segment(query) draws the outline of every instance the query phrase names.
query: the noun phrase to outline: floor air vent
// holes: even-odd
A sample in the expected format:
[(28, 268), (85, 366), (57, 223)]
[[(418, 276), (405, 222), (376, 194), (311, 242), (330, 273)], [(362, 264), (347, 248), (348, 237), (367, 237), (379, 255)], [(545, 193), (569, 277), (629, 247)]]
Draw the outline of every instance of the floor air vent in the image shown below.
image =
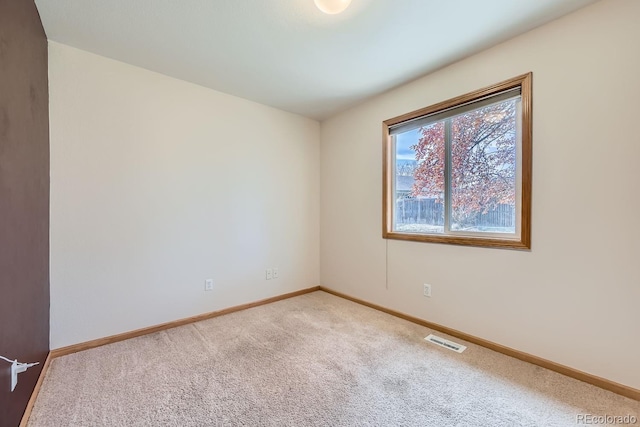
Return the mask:
[(466, 346), (453, 342), (435, 335), (431, 334), (424, 339), (438, 345), (445, 348), (461, 353), (467, 348)]

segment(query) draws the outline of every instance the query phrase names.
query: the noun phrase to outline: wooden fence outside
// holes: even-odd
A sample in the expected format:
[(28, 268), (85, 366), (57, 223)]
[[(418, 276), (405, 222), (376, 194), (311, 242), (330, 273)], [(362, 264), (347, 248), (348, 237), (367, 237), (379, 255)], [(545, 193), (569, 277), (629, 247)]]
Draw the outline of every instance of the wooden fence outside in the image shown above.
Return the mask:
[[(410, 198), (401, 198), (396, 201), (396, 223), (401, 224), (417, 224), (444, 225), (444, 208), (443, 203), (439, 203), (434, 199), (420, 198), (422, 199)], [(475, 221), (471, 221), (476, 227), (515, 227), (514, 205), (500, 204), (497, 208), (486, 213), (487, 214), (478, 213)]]

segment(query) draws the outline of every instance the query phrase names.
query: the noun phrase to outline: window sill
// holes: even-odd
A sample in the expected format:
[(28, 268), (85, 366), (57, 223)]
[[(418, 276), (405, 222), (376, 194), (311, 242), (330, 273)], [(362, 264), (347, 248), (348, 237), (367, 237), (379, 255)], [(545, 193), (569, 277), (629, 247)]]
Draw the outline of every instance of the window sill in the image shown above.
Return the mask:
[(433, 243), (450, 244), (467, 246), (497, 248), (510, 249), (531, 250), (530, 242), (521, 238), (517, 239), (507, 239), (480, 237), (441, 235), (436, 235), (418, 234), (395, 232), (383, 231), (383, 238), (388, 239), (410, 241)]

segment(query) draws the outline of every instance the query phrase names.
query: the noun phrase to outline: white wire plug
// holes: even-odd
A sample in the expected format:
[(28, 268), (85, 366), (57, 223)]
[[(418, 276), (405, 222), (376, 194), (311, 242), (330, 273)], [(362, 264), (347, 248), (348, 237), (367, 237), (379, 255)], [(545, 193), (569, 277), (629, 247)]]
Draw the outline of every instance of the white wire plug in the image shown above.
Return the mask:
[(21, 363), (16, 360), (12, 360), (7, 358), (1, 355), (0, 358), (8, 362), (12, 363), (11, 370), (11, 391), (13, 392), (16, 386), (18, 381), (17, 376), (20, 373), (25, 372), (29, 368), (35, 366), (39, 364), (39, 362), (29, 363)]

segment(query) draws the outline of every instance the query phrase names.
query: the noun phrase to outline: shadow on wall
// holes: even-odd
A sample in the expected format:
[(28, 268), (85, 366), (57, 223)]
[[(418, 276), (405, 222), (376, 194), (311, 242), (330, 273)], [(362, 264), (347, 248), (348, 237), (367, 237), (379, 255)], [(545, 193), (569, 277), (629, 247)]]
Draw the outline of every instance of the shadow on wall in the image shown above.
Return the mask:
[(19, 424), (49, 350), (49, 137), (47, 41), (35, 4), (31, 1), (0, 0), (0, 294), (0, 353), (7, 358), (41, 363), (21, 374), (15, 390), (11, 393), (11, 364), (0, 359), (0, 427), (15, 427)]

